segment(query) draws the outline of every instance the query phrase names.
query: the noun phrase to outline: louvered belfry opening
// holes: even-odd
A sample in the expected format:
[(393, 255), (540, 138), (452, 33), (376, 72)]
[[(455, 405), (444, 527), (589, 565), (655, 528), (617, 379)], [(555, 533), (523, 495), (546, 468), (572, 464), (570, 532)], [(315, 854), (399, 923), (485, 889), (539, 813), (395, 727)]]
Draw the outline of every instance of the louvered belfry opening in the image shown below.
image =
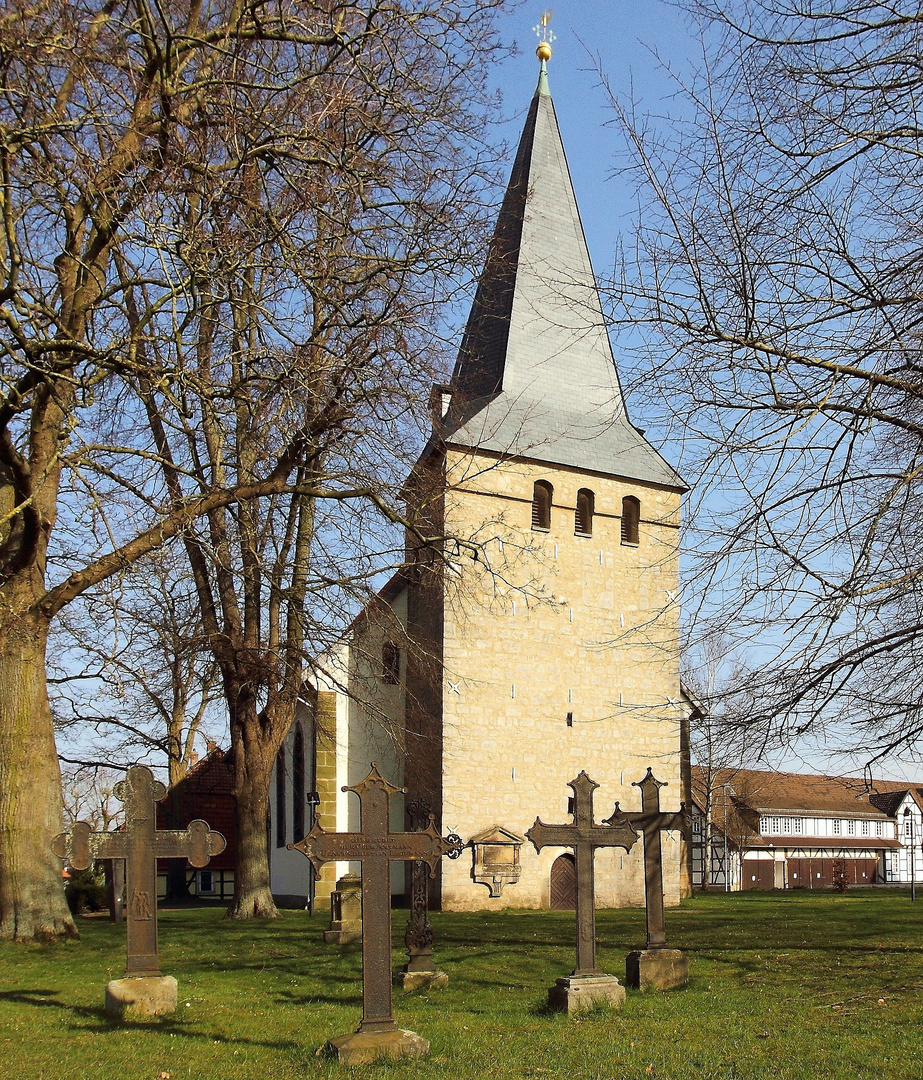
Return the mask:
[(625, 496), (622, 501), (621, 532), (621, 543), (626, 544), (637, 544), (639, 540), (640, 505), (639, 500), (633, 496)]
[(545, 481), (535, 481), (532, 505), (532, 529), (549, 530), (551, 525), (551, 513), (553, 493), (552, 485)]
[(590, 489), (580, 489), (577, 494), (577, 499), (575, 515), (575, 534), (591, 536), (593, 527), (593, 517), (595, 510), (595, 495)]

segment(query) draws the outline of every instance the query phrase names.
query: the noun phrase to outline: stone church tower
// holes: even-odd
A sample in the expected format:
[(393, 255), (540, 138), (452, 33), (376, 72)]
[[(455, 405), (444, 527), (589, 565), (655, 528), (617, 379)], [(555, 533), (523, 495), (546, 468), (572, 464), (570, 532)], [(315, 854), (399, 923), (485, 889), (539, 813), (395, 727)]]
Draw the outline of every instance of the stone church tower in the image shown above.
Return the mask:
[[(458, 831), (470, 845), (457, 863), (444, 860), (436, 897), (445, 908), (548, 907), (565, 899), (574, 864), (560, 848), (536, 852), (522, 837), (538, 815), (548, 824), (568, 821), (568, 784), (583, 768), (600, 786), (595, 795), (597, 821), (609, 816), (617, 800), (625, 810), (640, 810), (639, 782), (649, 766), (668, 785), (661, 794), (663, 808), (676, 808), (683, 797), (681, 740), (688, 705), (680, 691), (678, 637), (678, 528), (683, 482), (628, 419), (543, 63), (450, 385), (433, 389), (433, 433), (407, 485), (408, 514), (418, 519), (421, 534), (452, 537), (436, 552), (410, 537), (408, 567), (358, 621), (335, 661), (342, 673), (318, 691), (316, 709), (330, 717), (321, 754), (331, 776), (315, 775), (325, 828), (356, 827), (355, 810), (335, 788), (362, 778), (373, 756), (409, 794), (429, 801), (443, 829)], [(597, 852), (597, 901), (602, 907), (643, 903), (642, 844), (627, 855), (611, 848)], [(664, 838), (666, 902), (677, 903), (681, 886), (680, 838)], [(290, 853), (276, 853), (273, 890), (288, 895), (281, 867)]]

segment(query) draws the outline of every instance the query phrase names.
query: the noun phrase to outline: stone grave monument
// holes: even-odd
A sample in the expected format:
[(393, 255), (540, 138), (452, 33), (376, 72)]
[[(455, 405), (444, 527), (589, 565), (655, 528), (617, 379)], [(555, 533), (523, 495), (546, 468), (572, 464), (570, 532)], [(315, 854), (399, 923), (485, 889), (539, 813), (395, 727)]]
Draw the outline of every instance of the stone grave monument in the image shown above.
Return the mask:
[(559, 978), (547, 994), (550, 1008), (571, 1013), (602, 1003), (619, 1009), (625, 1001), (625, 989), (615, 976), (599, 971), (596, 965), (594, 852), (597, 847), (621, 847), (629, 851), (639, 836), (617, 806), (606, 824), (595, 824), (593, 813), (593, 791), (600, 786), (582, 771), (569, 785), (574, 793), (573, 823), (564, 825), (547, 825), (538, 818), (525, 835), (538, 851), (547, 846), (572, 848), (575, 857), (576, 869), (576, 967), (570, 976)]
[(361, 880), (359, 876), (351, 873), (343, 876), (336, 882), (336, 888), (331, 894), (331, 915), (330, 928), (323, 933), (323, 939), (326, 943), (345, 944), (362, 939), (362, 917)]
[(373, 762), (371, 771), (363, 781), (342, 790), (355, 792), (360, 799), (361, 831), (354, 833), (327, 833), (316, 818), (308, 835), (288, 848), (300, 851), (310, 859), (319, 873), (324, 863), (332, 861), (356, 861), (362, 864), (363, 948), (363, 1017), (357, 1031), (328, 1040), (327, 1047), (341, 1063), (352, 1066), (369, 1063), (381, 1057), (421, 1057), (429, 1051), (429, 1041), (413, 1032), (398, 1028), (392, 1017), (391, 924), (390, 861), (423, 861), (434, 871), (440, 857), (453, 851), (460, 852), (463, 845), (458, 837), (441, 838), (432, 821), (425, 830), (415, 833), (392, 832), (390, 828), (390, 795), (402, 790), (386, 782)]
[(661, 832), (679, 829), (685, 831), (688, 825), (686, 808), (682, 803), (678, 812), (660, 812), (659, 788), (667, 785), (655, 779), (649, 767), (643, 780), (632, 785), (640, 788), (642, 796), (642, 811), (620, 814), (620, 820), (627, 819), (643, 835), (645, 877), (646, 925), (646, 949), (633, 951), (626, 957), (626, 984), (631, 988), (667, 990), (680, 987), (686, 984), (688, 977), (688, 960), (683, 951), (667, 947), (664, 912)]
[(201, 820), (193, 820), (184, 831), (162, 831), (155, 828), (155, 806), (167, 790), (145, 766), (134, 766), (114, 788), (114, 795), (125, 803), (125, 827), (117, 832), (94, 832), (87, 822), (76, 822), (69, 831), (58, 835), (51, 844), (54, 852), (77, 870), (86, 869), (97, 859), (125, 860), (125, 911), (127, 960), (124, 978), (109, 981), (106, 990), (106, 1012), (111, 1015), (149, 1016), (166, 1014), (176, 1010), (177, 982), (173, 977), (162, 975), (159, 966), (157, 935), (157, 859), (186, 857), (193, 867), (202, 867), (225, 848), (226, 839)]

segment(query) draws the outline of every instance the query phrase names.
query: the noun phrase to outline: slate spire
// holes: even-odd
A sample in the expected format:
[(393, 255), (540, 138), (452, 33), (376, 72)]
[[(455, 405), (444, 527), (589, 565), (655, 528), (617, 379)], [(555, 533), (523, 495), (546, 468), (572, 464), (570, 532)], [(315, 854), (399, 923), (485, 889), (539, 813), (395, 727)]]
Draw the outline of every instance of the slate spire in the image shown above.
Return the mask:
[(628, 421), (586, 242), (548, 84), (544, 56), (539, 81), (528, 111), (509, 181), (452, 376), (448, 408), (438, 429), (445, 443), (526, 457), (679, 488), (684, 483)]

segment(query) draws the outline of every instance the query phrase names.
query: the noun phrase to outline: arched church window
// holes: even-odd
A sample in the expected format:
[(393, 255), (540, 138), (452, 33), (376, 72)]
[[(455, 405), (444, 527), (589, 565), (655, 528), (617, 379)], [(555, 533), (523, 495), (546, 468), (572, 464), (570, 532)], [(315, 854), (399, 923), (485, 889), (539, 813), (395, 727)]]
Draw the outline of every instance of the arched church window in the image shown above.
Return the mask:
[(553, 493), (553, 488), (551, 484), (543, 480), (535, 481), (532, 505), (532, 529), (550, 530)]
[(276, 770), (275, 783), (275, 805), (276, 846), (280, 848), (286, 846), (287, 838), (286, 791), (285, 742), (278, 751), (275, 766)]
[(293, 741), (292, 798), (293, 841), (297, 842), (302, 839), (305, 834), (305, 743), (303, 730), (300, 724), (296, 728)]
[(635, 496), (625, 496), (622, 501), (621, 532), (621, 544), (638, 544), (639, 540), (640, 502)]
[(577, 494), (577, 499), (575, 517), (575, 534), (587, 536), (592, 535), (593, 523), (593, 517), (595, 510), (595, 497), (593, 491), (586, 489), (580, 489)]

